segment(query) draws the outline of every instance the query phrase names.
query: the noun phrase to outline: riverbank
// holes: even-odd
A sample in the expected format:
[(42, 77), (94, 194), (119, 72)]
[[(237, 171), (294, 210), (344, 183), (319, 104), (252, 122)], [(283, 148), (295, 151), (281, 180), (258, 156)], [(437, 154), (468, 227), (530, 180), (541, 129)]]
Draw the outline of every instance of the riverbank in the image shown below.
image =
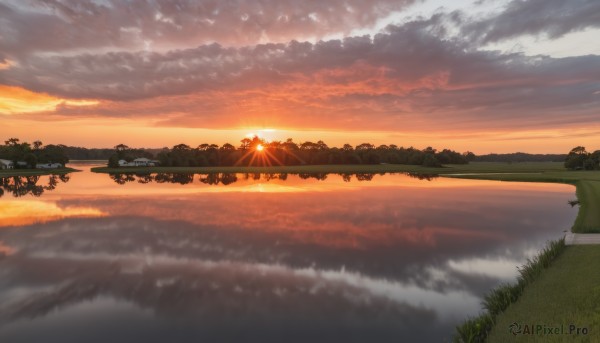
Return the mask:
[(66, 167), (68, 168), (48, 169), (10, 169), (0, 170), (0, 177), (20, 177), (18, 176), (25, 177), (30, 176), (53, 175), (61, 175), (68, 174), (74, 172), (79, 172), (79, 170)]
[[(569, 246), (553, 261), (551, 267), (543, 271), (535, 281), (525, 288), (518, 300), (497, 317), (496, 322), (490, 334), (488, 342), (562, 342), (566, 341), (597, 342), (600, 338), (600, 269), (594, 261), (600, 261), (600, 245), (591, 246)], [(512, 331), (522, 331), (514, 336), (509, 329), (514, 322), (518, 325)], [(549, 333), (550, 328), (559, 328), (559, 333)], [(538, 331), (537, 325), (546, 326), (546, 332), (543, 328)], [(525, 333), (525, 325), (529, 326), (527, 330), (530, 334)], [(533, 333), (530, 327), (534, 325)], [(585, 328), (587, 334), (582, 333)]]
[[(529, 342), (563, 342), (565, 339), (590, 342), (600, 340), (600, 292), (598, 288), (600, 281), (600, 270), (597, 263), (600, 259), (600, 246), (567, 246), (536, 279), (525, 287), (522, 292), (510, 299), (510, 305), (505, 308), (492, 319), (488, 312), (463, 324), (477, 332), (491, 328), (490, 335), (487, 339), (466, 339), (465, 342), (506, 342), (510, 341)], [(492, 174), (446, 175), (450, 177), (518, 182), (552, 182), (576, 185), (576, 193), (580, 208), (571, 231), (577, 233), (600, 233), (600, 171), (590, 171), (546, 170), (538, 173), (518, 174)], [(540, 334), (538, 330), (544, 332), (544, 326), (548, 329), (560, 326), (561, 334)], [(493, 295), (512, 296), (501, 292), (511, 286), (502, 286), (489, 293)], [(529, 325), (528, 333), (534, 324), (536, 332), (531, 334), (521, 334), (525, 330), (525, 325)], [(585, 336), (581, 331), (577, 337), (570, 336), (579, 329), (587, 329)], [(522, 331), (515, 335), (509, 331), (511, 324), (514, 331)]]

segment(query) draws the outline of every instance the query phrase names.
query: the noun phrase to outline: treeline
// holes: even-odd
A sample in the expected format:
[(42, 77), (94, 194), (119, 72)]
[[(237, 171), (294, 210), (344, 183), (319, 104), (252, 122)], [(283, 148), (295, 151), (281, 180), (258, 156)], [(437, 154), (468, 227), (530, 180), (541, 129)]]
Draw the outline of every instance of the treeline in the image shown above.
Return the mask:
[(567, 169), (576, 170), (600, 170), (600, 150), (597, 150), (591, 153), (586, 151), (586, 148), (582, 146), (577, 146), (570, 151), (565, 160), (564, 164)]
[(471, 161), (476, 162), (501, 162), (508, 163), (531, 162), (564, 162), (568, 154), (531, 154), (520, 152), (515, 153), (499, 154), (489, 154), (477, 156), (475, 155), (472, 156)]
[[(108, 160), (115, 152), (115, 148), (89, 148), (69, 146), (63, 146), (64, 150), (66, 154), (70, 160)], [(141, 149), (134, 149), (137, 151), (147, 151), (153, 156), (157, 154), (162, 150), (160, 149), (151, 149), (143, 148)]]
[(17, 138), (11, 138), (3, 142), (6, 144), (0, 146), (0, 159), (9, 160), (13, 162), (15, 168), (35, 168), (36, 164), (41, 163), (59, 163), (64, 166), (69, 160), (65, 152), (64, 146), (60, 145), (48, 145), (44, 146), (42, 142), (38, 140), (32, 143), (22, 142)]
[(365, 143), (355, 146), (346, 144), (341, 147), (329, 147), (324, 141), (295, 143), (292, 139), (288, 139), (284, 142), (276, 141), (268, 142), (258, 137), (243, 139), (238, 147), (228, 143), (221, 146), (213, 144), (202, 144), (194, 148), (184, 144), (176, 145), (170, 149), (163, 149), (154, 156), (149, 151), (141, 149), (132, 149), (122, 144), (117, 145), (113, 154), (109, 159), (109, 167), (118, 167), (118, 160), (124, 160), (129, 162), (134, 159), (143, 157), (158, 160), (161, 166), (191, 167), (216, 166), (261, 166), (290, 165), (367, 164), (399, 164), (420, 165), (430, 167), (439, 167), (443, 164), (466, 164), (472, 156), (446, 149), (439, 151), (430, 147), (420, 150), (412, 147), (406, 148), (393, 145), (384, 145), (376, 146), (369, 143)]

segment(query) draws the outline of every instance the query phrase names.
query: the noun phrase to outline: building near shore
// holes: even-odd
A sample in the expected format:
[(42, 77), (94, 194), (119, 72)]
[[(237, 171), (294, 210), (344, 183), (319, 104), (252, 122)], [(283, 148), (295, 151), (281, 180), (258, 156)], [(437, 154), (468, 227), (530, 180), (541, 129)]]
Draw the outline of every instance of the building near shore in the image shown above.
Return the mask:
[(120, 160), (118, 161), (119, 167), (150, 167), (159, 165), (159, 162), (155, 160), (151, 160), (146, 158), (138, 158), (134, 160), (130, 162), (129, 162), (125, 160)]
[(39, 163), (35, 165), (37, 169), (53, 169), (62, 168), (63, 166), (62, 164), (58, 163), (47, 163), (39, 164)]
[(13, 161), (2, 159), (0, 159), (0, 169), (4, 170), (7, 169), (14, 169), (14, 165)]

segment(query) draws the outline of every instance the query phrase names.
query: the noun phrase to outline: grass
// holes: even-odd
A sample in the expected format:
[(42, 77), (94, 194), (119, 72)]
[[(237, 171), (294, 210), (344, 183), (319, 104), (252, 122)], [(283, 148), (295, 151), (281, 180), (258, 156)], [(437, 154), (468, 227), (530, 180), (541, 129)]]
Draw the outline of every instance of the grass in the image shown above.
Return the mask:
[(583, 180), (578, 182), (577, 187), (577, 197), (580, 203), (580, 208), (575, 222), (572, 229), (573, 232), (600, 233), (600, 200), (599, 202), (600, 194), (600, 181), (593, 181)]
[[(600, 246), (570, 246), (552, 263), (552, 267), (543, 271), (536, 280), (527, 287), (517, 301), (503, 312), (497, 316), (494, 326), (489, 336), (488, 342), (563, 342), (567, 341), (588, 342), (600, 342), (600, 269), (595, 262), (600, 260)], [(581, 327), (586, 327), (589, 331), (588, 335), (571, 336), (563, 335), (523, 335), (513, 336), (509, 331), (509, 326), (515, 322), (523, 325), (528, 324), (554, 326), (564, 325), (566, 331), (571, 324)]]
[(0, 177), (30, 176), (47, 175), (62, 175), (70, 173), (80, 171), (72, 168), (58, 168), (56, 169), (14, 169), (0, 170)]
[(565, 249), (564, 239), (551, 242), (535, 258), (528, 260), (526, 264), (519, 269), (519, 275), (515, 284), (505, 284), (498, 287), (484, 297), (483, 305), (486, 312), (477, 317), (469, 319), (457, 327), (457, 332), (454, 338), (454, 342), (466, 342), (471, 343), (486, 342), (491, 331), (499, 325), (495, 325), (497, 318), (519, 299), (527, 287), (535, 281)]

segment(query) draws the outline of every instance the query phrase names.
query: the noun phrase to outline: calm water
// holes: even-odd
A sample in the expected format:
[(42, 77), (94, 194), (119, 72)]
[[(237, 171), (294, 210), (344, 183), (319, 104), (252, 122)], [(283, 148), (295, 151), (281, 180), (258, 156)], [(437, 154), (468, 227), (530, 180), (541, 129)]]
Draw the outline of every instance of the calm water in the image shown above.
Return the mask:
[(406, 175), (201, 175), (107, 176), (86, 171), (63, 178), (2, 179), (0, 203), (0, 342), (387, 342), (448, 342), (456, 324), (480, 311), (481, 296), (494, 286), (516, 279), (516, 267), (537, 253), (547, 240), (559, 238), (570, 227), (577, 213), (566, 201), (575, 198), (574, 188), (568, 185), (512, 183), (437, 178), (420, 180)]

